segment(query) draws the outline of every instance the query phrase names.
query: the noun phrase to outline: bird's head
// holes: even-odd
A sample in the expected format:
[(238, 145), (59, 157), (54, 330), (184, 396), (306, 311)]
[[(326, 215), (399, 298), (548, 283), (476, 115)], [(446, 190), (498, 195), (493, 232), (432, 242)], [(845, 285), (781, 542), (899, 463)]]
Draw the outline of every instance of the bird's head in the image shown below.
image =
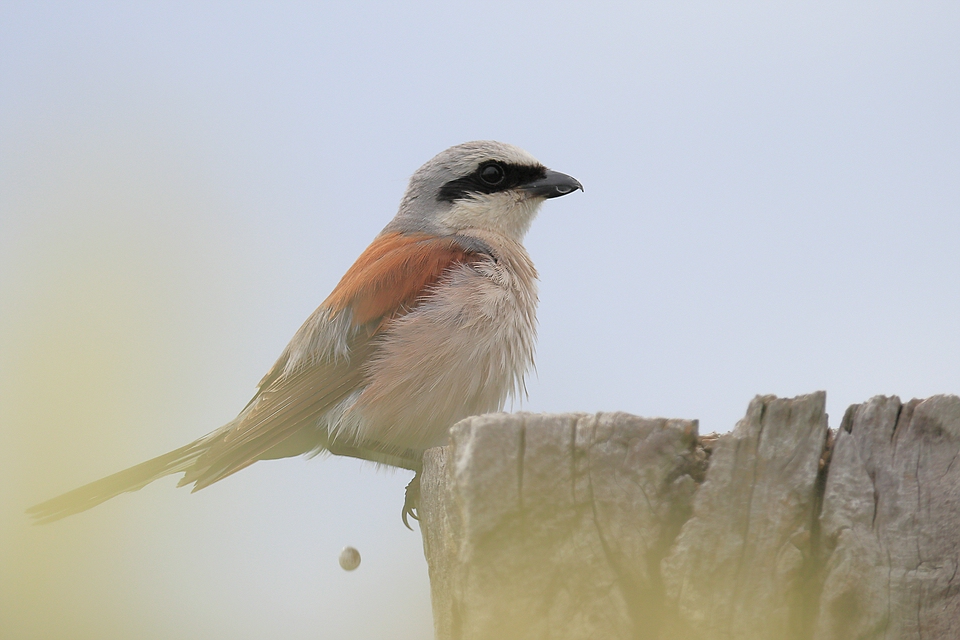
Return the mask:
[(471, 228), (495, 231), (521, 241), (544, 200), (582, 190), (582, 185), (571, 176), (548, 169), (526, 151), (511, 145), (494, 141), (474, 141), (451, 147), (431, 159), (413, 174), (397, 215), (386, 229), (392, 231), (423, 232), (439, 235), (454, 233)]

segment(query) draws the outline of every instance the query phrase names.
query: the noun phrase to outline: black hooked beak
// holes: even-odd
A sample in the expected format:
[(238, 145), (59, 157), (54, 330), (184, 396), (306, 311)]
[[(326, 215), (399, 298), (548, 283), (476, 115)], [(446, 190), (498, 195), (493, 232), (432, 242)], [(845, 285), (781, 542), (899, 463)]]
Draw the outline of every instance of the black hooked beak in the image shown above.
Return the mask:
[(535, 197), (552, 198), (566, 195), (578, 190), (584, 191), (580, 182), (571, 176), (555, 171), (547, 169), (544, 177), (520, 187), (521, 190)]

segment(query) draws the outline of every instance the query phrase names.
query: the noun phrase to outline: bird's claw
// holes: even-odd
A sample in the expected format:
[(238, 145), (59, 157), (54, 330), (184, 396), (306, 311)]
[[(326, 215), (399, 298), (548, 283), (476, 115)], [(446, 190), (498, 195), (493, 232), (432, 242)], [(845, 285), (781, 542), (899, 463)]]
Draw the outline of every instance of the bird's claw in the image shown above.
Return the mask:
[(413, 530), (408, 521), (408, 517), (413, 519), (419, 522), (420, 518), (419, 515), (420, 485), (420, 471), (417, 471), (414, 477), (407, 486), (405, 490), (405, 499), (402, 514), (402, 519), (403, 523), (409, 530)]

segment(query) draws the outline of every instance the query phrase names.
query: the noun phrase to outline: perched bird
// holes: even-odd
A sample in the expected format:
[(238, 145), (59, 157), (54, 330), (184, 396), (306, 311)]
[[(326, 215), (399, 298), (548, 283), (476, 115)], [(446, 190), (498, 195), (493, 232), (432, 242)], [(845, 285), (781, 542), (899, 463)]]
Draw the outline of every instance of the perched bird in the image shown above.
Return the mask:
[[(577, 179), (548, 169), (521, 148), (493, 141), (477, 141), (454, 146), (437, 155), (414, 173), (395, 217), (351, 266), (329, 296), (305, 321), (260, 384), (253, 398), (233, 421), (185, 446), (32, 507), (27, 512), (39, 522), (49, 522), (90, 508), (124, 492), (134, 491), (168, 474), (185, 473), (178, 486), (192, 484), (195, 492), (260, 460), (329, 452), (416, 471), (418, 478), (424, 450), (445, 443), (449, 428), (464, 417), (503, 409), (507, 397), (522, 391), (524, 374), (532, 367), (536, 333), (537, 273), (521, 242), (544, 200), (583, 189)], [(410, 486), (402, 515), (415, 515)]]

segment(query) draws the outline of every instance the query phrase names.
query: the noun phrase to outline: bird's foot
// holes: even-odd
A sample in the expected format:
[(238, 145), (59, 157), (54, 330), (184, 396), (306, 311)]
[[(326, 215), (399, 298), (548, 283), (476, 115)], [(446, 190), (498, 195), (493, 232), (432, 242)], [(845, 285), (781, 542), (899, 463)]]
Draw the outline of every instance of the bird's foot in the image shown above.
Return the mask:
[(408, 524), (408, 516), (419, 522), (419, 518), (420, 484), (421, 471), (417, 470), (414, 477), (407, 486), (405, 490), (405, 500), (402, 512), (402, 520), (405, 526), (412, 531), (412, 527)]

